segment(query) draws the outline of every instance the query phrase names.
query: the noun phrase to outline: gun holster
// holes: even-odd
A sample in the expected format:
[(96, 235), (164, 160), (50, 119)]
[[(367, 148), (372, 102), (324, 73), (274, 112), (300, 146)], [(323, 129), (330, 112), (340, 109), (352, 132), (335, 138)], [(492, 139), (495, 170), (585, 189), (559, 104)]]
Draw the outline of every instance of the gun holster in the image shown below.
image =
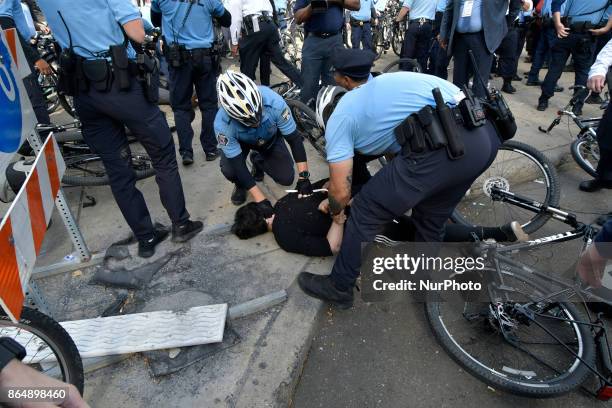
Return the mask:
[(140, 74), (139, 79), (142, 83), (144, 95), (149, 102), (156, 103), (159, 101), (159, 77), (160, 75), (159, 62), (156, 57), (144, 53), (137, 55), (137, 66)]
[[(78, 74), (81, 70), (80, 63), (81, 57), (77, 56), (71, 49), (66, 49), (61, 52), (59, 59), (58, 82), (58, 91), (63, 94), (70, 96), (74, 96), (78, 93), (79, 87), (79, 78)], [(82, 78), (82, 71), (81, 76)]]
[(100, 92), (108, 92), (111, 88), (113, 76), (110, 65), (106, 59), (95, 59), (93, 60), (83, 60), (81, 65), (84, 76), (93, 88)]
[(174, 68), (178, 68), (182, 66), (185, 61), (183, 57), (185, 53), (186, 49), (184, 46), (177, 43), (166, 44), (164, 48), (164, 55), (170, 66)]

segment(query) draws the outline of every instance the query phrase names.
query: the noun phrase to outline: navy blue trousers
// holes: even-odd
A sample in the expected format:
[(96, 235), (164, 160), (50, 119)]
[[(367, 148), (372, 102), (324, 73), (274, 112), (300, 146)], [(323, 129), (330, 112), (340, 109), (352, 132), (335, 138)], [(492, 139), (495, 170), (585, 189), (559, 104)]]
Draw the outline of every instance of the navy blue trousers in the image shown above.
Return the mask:
[(131, 153), (125, 131), (126, 126), (131, 130), (148, 154), (156, 171), (156, 179), (159, 189), (161, 201), (173, 224), (182, 224), (190, 218), (185, 206), (185, 200), (177, 163), (174, 142), (168, 125), (157, 105), (149, 102), (145, 99), (141, 85), (133, 77), (130, 92), (119, 91), (115, 84), (109, 92), (103, 93), (91, 89), (87, 92), (82, 92), (74, 98), (76, 111), (82, 123), (82, 131), (84, 139), (94, 153), (100, 155), (110, 180), (110, 187), (120, 210), (138, 240), (153, 238), (154, 227), (143, 195), (136, 187), (136, 177), (131, 165)]
[(358, 49), (362, 46), (363, 50), (373, 50), (372, 41), (372, 34), (371, 25), (369, 21), (367, 22), (363, 22), (363, 25), (355, 25), (351, 24), (351, 43), (353, 49)]

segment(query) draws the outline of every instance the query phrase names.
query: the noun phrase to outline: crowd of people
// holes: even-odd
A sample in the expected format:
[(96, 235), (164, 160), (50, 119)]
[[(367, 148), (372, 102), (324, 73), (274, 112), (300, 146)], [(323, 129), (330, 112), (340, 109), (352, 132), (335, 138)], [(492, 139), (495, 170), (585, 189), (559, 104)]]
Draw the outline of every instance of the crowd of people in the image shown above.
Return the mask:
[[(518, 61), (526, 42), (532, 64), (526, 86), (542, 86), (537, 110), (545, 110), (571, 54), (576, 83), (602, 93), (605, 73), (612, 63), (612, 45), (605, 46), (612, 26), (610, 0), (425, 0), (404, 0), (395, 21), (407, 20), (401, 57), (415, 58), (426, 73), (402, 72), (374, 76), (371, 26), (380, 18), (381, 6), (372, 0), (297, 0), (290, 11), (269, 0), (151, 0), (151, 24), (161, 28), (163, 57), (168, 65), (171, 103), (178, 135), (178, 149), (184, 166), (194, 163), (192, 94), (194, 87), (202, 117), (200, 140), (207, 161), (220, 160), (220, 171), (233, 186), (231, 202), (241, 207), (250, 196), (252, 202), (237, 210), (233, 232), (244, 239), (272, 230), (282, 248), (310, 256), (337, 256), (330, 275), (300, 274), (297, 281), (305, 293), (347, 309), (353, 304), (353, 289), (359, 274), (361, 244), (385, 235), (385, 240), (412, 240), (430, 242), (488, 239), (511, 241), (528, 239), (517, 222), (490, 229), (447, 226), (449, 217), (476, 178), (491, 165), (501, 144), (514, 136), (514, 118), (491, 105), (483, 110), (474, 98), (486, 98), (490, 72), (496, 71), (504, 80), (502, 91), (514, 94)], [(85, 141), (103, 160), (118, 207), (139, 242), (139, 255), (148, 258), (171, 232), (174, 242), (187, 242), (204, 228), (200, 221), (192, 221), (187, 210), (172, 134), (148, 83), (159, 73), (149, 50), (145, 29), (153, 30), (130, 0), (38, 0), (40, 15), (34, 13), (37, 29), (51, 31), (62, 49), (59, 71), (61, 91), (73, 97)], [(266, 86), (255, 83), (257, 66), (269, 72), (270, 61), (300, 89), (300, 99), (315, 108), (318, 122), (325, 134), (329, 179), (312, 183), (302, 135), (285, 100)], [(132, 131), (152, 159), (161, 200), (172, 222), (171, 229), (155, 227), (132, 171), (126, 128)], [(0, 1), (0, 26), (17, 27), (33, 68), (43, 73), (49, 69), (26, 41), (32, 33), (19, 0)], [(285, 59), (279, 45), (279, 16), (291, 13), (304, 30), (300, 70)], [(612, 187), (612, 149), (608, 130), (612, 116), (608, 108), (598, 131), (601, 153), (598, 177), (582, 187), (586, 192)], [(219, 54), (215, 52), (213, 20), (229, 31), (233, 55), (240, 55), (240, 72), (222, 71)], [(283, 186), (295, 185), (296, 191), (273, 205), (257, 184), (267, 175)], [(595, 261), (611, 254), (598, 249), (598, 243), (612, 240), (612, 223), (608, 222), (584, 256)], [(372, 177), (366, 164), (384, 155), (389, 163)], [(348, 23), (353, 50), (344, 47), (341, 33)], [(36, 82), (28, 87), (34, 106), (39, 97)], [(600, 271), (582, 274), (588, 280), (596, 280)], [(540, 83), (539, 72), (547, 63), (549, 71)], [(451, 82), (446, 80), (451, 59), (454, 63)], [(603, 49), (588, 78), (598, 48)], [(51, 120), (41, 112), (37, 121), (47, 123)], [(29, 0), (30, 11), (39, 9)]]

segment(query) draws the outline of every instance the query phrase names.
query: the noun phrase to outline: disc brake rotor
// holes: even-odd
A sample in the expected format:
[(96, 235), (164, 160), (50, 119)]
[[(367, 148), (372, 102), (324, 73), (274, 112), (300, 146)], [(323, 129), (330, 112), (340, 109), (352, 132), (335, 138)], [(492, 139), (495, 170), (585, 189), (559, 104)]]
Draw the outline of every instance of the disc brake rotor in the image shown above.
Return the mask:
[(496, 177), (491, 177), (486, 179), (483, 184), (483, 191), (487, 197), (491, 197), (491, 193), (493, 186), (500, 190), (506, 192), (510, 191), (510, 185), (507, 179), (503, 177), (499, 176), (494, 176)]

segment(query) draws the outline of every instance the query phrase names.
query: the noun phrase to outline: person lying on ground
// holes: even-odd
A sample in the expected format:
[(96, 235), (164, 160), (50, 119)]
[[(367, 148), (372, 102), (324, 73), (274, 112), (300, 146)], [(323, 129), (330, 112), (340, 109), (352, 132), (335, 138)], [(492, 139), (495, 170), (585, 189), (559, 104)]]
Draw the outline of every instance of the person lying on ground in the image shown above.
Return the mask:
[[(274, 215), (267, 219), (261, 214), (256, 203), (250, 203), (237, 210), (232, 232), (242, 239), (248, 239), (271, 231), (280, 247), (286, 251), (311, 256), (332, 256), (338, 253), (342, 242), (346, 217), (342, 214), (332, 218), (322, 210), (328, 208), (324, 204), (327, 199), (327, 191), (317, 191), (308, 197), (298, 199), (298, 193), (290, 193), (278, 200), (274, 207)], [(516, 220), (500, 227), (470, 227), (453, 224), (447, 224), (444, 238), (444, 242), (467, 242), (477, 240), (493, 239), (499, 242), (527, 241), (528, 237)], [(405, 216), (387, 225), (381, 233), (383, 241), (412, 241), (414, 237), (414, 227), (410, 218)], [(328, 179), (324, 179), (313, 184), (313, 190), (325, 189)]]

